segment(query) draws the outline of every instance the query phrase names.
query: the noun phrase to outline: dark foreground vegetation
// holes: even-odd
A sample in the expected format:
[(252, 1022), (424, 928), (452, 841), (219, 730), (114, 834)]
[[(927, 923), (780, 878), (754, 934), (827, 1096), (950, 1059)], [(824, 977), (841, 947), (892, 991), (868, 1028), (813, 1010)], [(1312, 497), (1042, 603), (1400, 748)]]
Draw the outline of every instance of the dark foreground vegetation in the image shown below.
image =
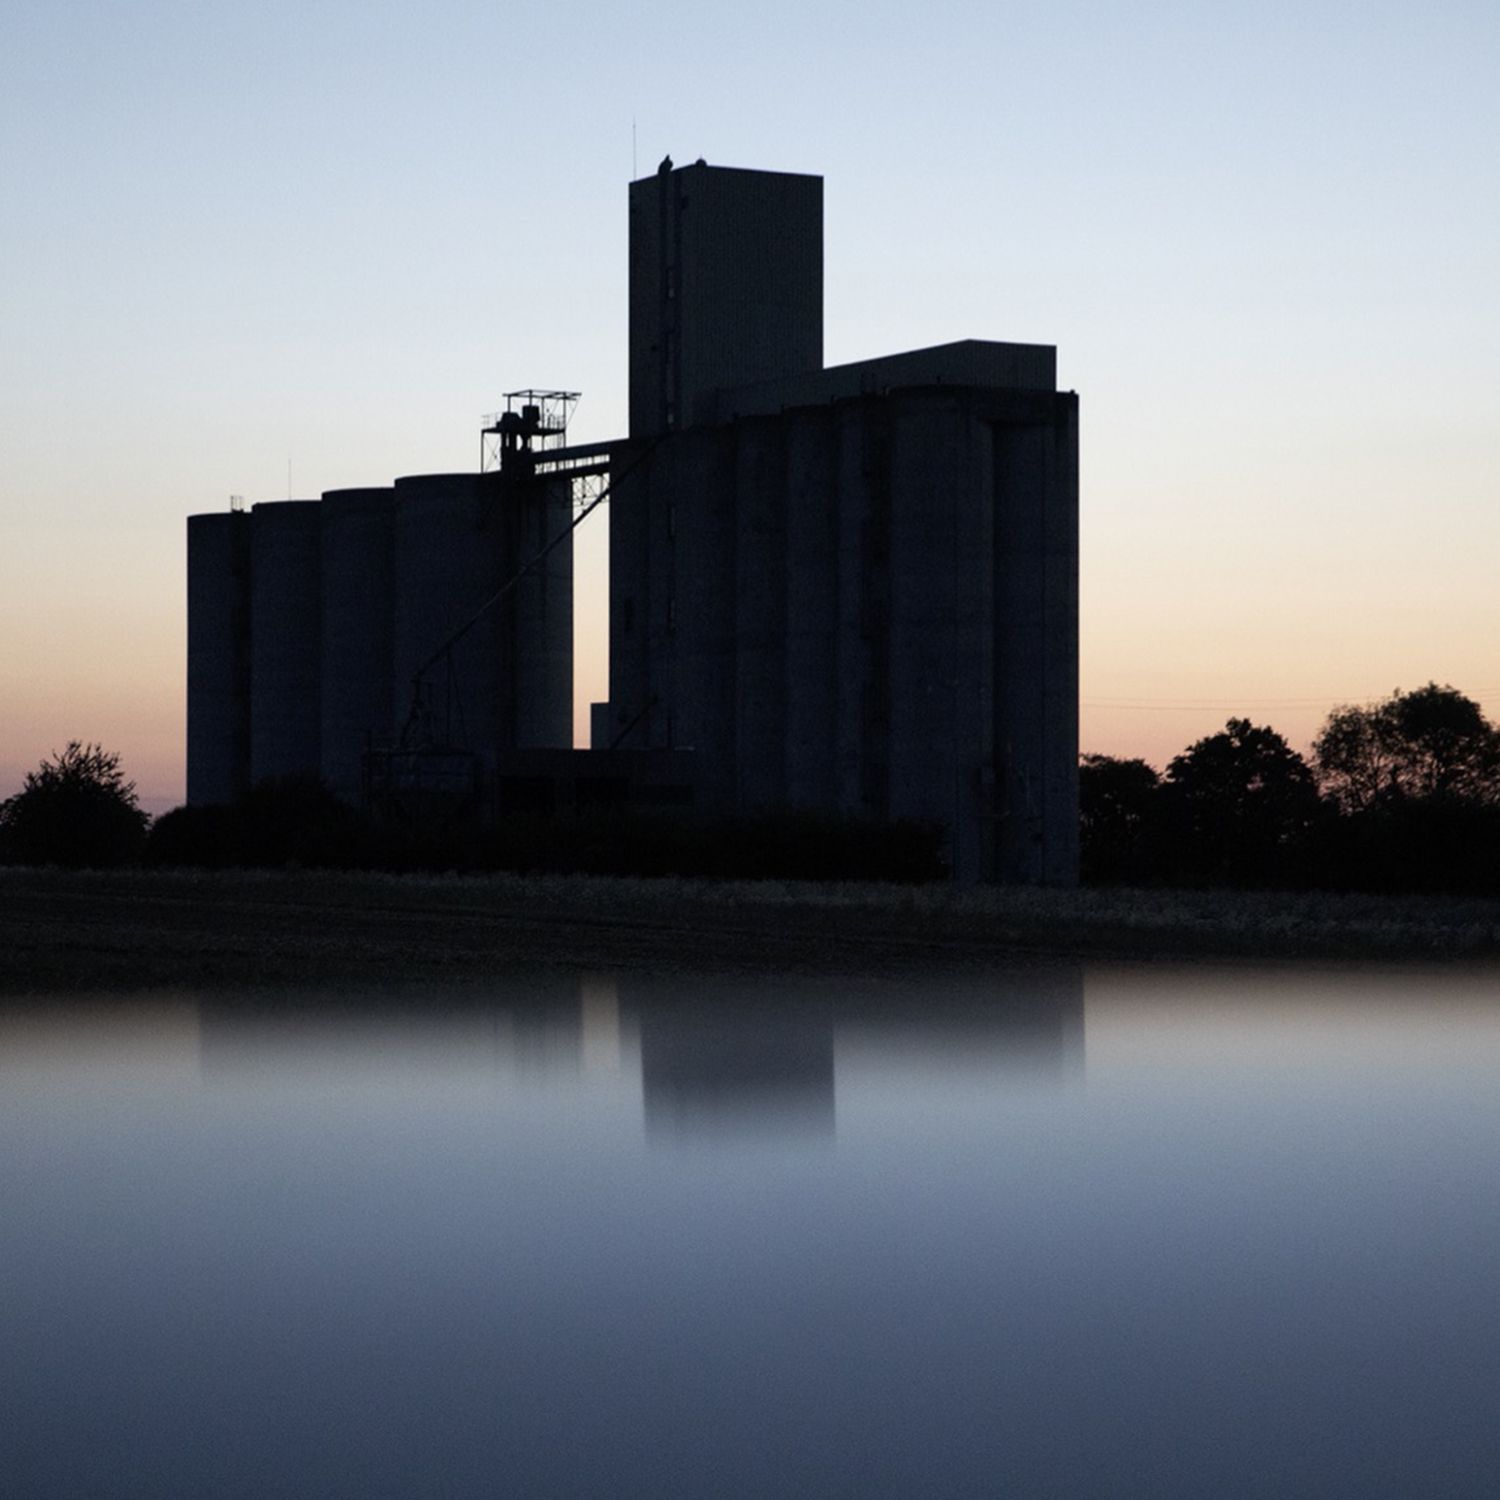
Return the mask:
[(866, 880), (917, 883), (944, 879), (940, 829), (921, 824), (792, 812), (753, 817), (700, 817), (607, 809), (561, 818), (520, 813), (492, 826), (461, 812), (436, 822), (371, 816), (338, 800), (314, 777), (262, 782), (234, 806), (179, 807), (148, 824), (114, 754), (75, 743), (29, 776), (22, 792), (0, 806), (0, 863), (103, 869), (142, 865), (155, 868), (375, 870), (393, 872), (496, 872), (690, 877), (708, 879)]
[(1223, 731), (1199, 741), (1172, 760), (1162, 776), (1144, 761), (1085, 755), (1080, 770), (1082, 873), (1085, 884), (1417, 893), (1500, 894), (1500, 735), (1474, 702), (1450, 687), (1431, 685), (1369, 705), (1338, 708), (1330, 715), (1305, 761), (1271, 728), (1232, 718)]
[(1493, 961), (1500, 956), (1500, 916), (1493, 901), (1269, 892), (1006, 889), (764, 881), (742, 882), (510, 874), (430, 875), (310, 871), (71, 871), (0, 868), (0, 992), (112, 991), (173, 983), (231, 989), (272, 985), (294, 1000), (307, 984), (350, 985), (363, 996), (389, 983), (471, 979), (538, 971), (780, 975), (812, 972), (886, 974), (1011, 965), (1021, 956), (1086, 958)]
[(395, 871), (446, 871), (698, 877), (708, 879), (876, 880), (915, 884), (944, 878), (939, 831), (922, 825), (793, 813), (750, 818), (710, 818), (609, 809), (559, 818), (528, 814), (510, 814), (496, 827), (458, 817), (442, 828), (369, 817), (335, 800), (316, 780), (262, 784), (236, 807), (179, 808), (161, 817), (152, 828), (144, 850), (145, 862), (156, 866), (215, 868), (282, 868), (288, 866)]
[[(1450, 687), (1431, 685), (1372, 704), (1334, 710), (1305, 760), (1274, 730), (1239, 718), (1188, 748), (1160, 774), (1143, 761), (1088, 754), (1080, 766), (1082, 873), (1085, 886), (1158, 890), (1307, 891), (1475, 896), (1500, 896), (1500, 735), (1474, 702)], [(0, 863), (87, 868), (323, 870), (487, 874), (622, 876), (678, 879), (923, 884), (944, 879), (940, 829), (791, 812), (734, 820), (606, 809), (564, 818), (510, 815), (496, 827), (462, 815), (446, 821), (376, 818), (342, 804), (315, 780), (262, 783), (235, 807), (181, 807), (148, 824), (114, 754), (76, 742), (32, 773), (20, 793), (0, 805)]]
[(111, 868), (140, 861), (145, 851), (150, 820), (138, 805), (134, 783), (126, 780), (117, 754), (75, 741), (26, 776), (22, 791), (0, 803), (0, 862), (27, 865), (53, 864), (70, 868)]

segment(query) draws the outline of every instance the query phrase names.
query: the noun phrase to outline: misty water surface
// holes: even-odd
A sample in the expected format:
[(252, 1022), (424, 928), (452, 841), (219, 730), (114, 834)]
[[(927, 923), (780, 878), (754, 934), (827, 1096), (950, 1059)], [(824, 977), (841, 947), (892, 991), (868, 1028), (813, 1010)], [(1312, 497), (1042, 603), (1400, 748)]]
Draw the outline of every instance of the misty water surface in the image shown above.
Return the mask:
[(1500, 1492), (1500, 1102), (1500, 1010), (1494, 973), (1039, 967), (917, 981), (654, 982), (605, 976), (351, 994), (75, 996), (0, 1005), (0, 1491), (29, 1496), (1491, 1496)]

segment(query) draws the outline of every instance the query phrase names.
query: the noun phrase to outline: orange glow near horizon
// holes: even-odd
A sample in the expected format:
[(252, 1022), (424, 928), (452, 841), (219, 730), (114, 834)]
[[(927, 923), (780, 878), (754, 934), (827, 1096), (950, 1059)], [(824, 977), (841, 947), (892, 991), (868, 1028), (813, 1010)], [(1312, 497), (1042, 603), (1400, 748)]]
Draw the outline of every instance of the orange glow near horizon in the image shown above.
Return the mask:
[[(1377, 613), (1360, 607), (1350, 582), (1300, 597), (1289, 579), (1271, 611), (1254, 569), (1229, 570), (1227, 555), (1188, 587), (1183, 555), (1156, 554), (1151, 575), (1138, 564), (1128, 579), (1086, 530), (1082, 581), (1080, 750), (1145, 759), (1161, 770), (1174, 755), (1236, 716), (1272, 726), (1304, 754), (1328, 713), (1341, 702), (1365, 702), (1436, 679), (1478, 699), (1492, 720), (1500, 716), (1500, 669), (1494, 661), (1484, 606), (1455, 592), (1442, 609), (1401, 595), (1392, 577), (1374, 583), (1392, 592), (1392, 606)], [(0, 796), (17, 790), (26, 772), (74, 738), (117, 750), (148, 811), (157, 814), (183, 801), (185, 731), (185, 592), (181, 576), (181, 541), (165, 570), (136, 530), (102, 526), (66, 557), (72, 583), (45, 611), (26, 605), (17, 579), (0, 600), (5, 713), (0, 751)], [(575, 745), (588, 745), (590, 705), (607, 697), (607, 517), (606, 512), (579, 528), (575, 570)]]

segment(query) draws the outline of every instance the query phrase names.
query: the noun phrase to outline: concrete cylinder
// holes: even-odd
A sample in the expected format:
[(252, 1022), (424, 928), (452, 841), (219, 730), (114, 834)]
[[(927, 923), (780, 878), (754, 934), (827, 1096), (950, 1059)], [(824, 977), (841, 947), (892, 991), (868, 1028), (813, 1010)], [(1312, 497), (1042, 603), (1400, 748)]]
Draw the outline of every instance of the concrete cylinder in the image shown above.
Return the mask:
[(1058, 397), (1051, 422), (996, 427), (993, 466), (996, 510), (996, 794), (998, 814), (997, 867), (998, 878), (1020, 882), (1070, 884), (1077, 879), (1077, 407), (1072, 398)]
[[(418, 742), (472, 752), (492, 774), (500, 735), (501, 705), (501, 658), (498, 610), (481, 610), (505, 581), (497, 488), (475, 473), (406, 476), (395, 483), (392, 725), (398, 735), (409, 725)], [(452, 637), (473, 620), (457, 641)]]
[(250, 677), (250, 528), (248, 515), (228, 511), (188, 517), (187, 530), (187, 799), (190, 805), (228, 804), (244, 794), (249, 782)]
[(642, 456), (637, 448), (625, 447), (611, 453), (609, 521), (609, 700), (602, 714), (597, 714), (591, 744), (594, 749), (610, 749), (619, 741), (632, 749), (648, 744), (651, 655), (647, 645), (646, 622), (650, 614), (651, 553), (649, 520), (653, 493), (658, 483), (654, 455)]
[(736, 724), (735, 483), (735, 428), (723, 426), (689, 430), (662, 447), (653, 459), (657, 487), (654, 517), (673, 536), (671, 572), (665, 575), (652, 559), (654, 637), (647, 644), (660, 664), (652, 667), (653, 688), (660, 701), (652, 719), (667, 732), (650, 743), (695, 751), (700, 807), (726, 811), (736, 805)]
[(969, 394), (932, 390), (892, 396), (890, 680), (890, 814), (935, 823), (946, 829), (946, 850), (954, 877), (966, 883), (983, 878), (992, 866), (995, 697), (994, 485), (992, 428)]
[(739, 807), (750, 811), (779, 806), (785, 800), (786, 682), (785, 672), (787, 584), (785, 421), (779, 417), (753, 417), (736, 422), (734, 590), (735, 608), (735, 716)]
[(889, 697), (890, 521), (889, 402), (877, 397), (861, 397), (838, 403), (835, 409), (836, 449), (837, 733), (834, 748), (837, 807), (846, 813), (882, 817), (889, 811)]
[(823, 809), (838, 805), (837, 748), (838, 523), (837, 438), (833, 408), (825, 406), (794, 411), (787, 418), (786, 577), (786, 634), (785, 657), (786, 705), (786, 799), (791, 805)]
[(388, 743), (392, 733), (393, 552), (395, 492), (391, 487), (324, 492), (321, 508), (321, 584), (322, 596), (320, 757), (322, 780), (339, 797), (354, 806), (363, 802), (363, 755), (367, 746)]
[[(519, 580), (505, 602), (501, 625), (512, 639), (510, 659), (512, 718), (509, 726), (502, 724), (502, 742), (521, 748), (571, 748), (573, 743), (573, 567), (571, 485), (565, 480), (533, 482), (510, 490), (500, 488), (504, 517), (504, 559), (508, 577), (540, 558)], [(542, 559), (541, 554), (558, 536), (563, 539)]]
[(251, 510), (251, 680), (250, 777), (253, 784), (271, 778), (320, 775), (321, 580), (319, 504), (312, 500), (258, 504)]
[(959, 629), (959, 617), (972, 609), (959, 576), (963, 550), (959, 517), (968, 505), (989, 506), (989, 496), (974, 494), (963, 413), (957, 396), (907, 393), (893, 398), (891, 473), (890, 735), (890, 815), (942, 824), (949, 837), (949, 854), (958, 862), (951, 842), (955, 828), (973, 822), (968, 774), (976, 775), (980, 746), (962, 742), (964, 697), (989, 677), (982, 662), (968, 657), (968, 647), (985, 642), (983, 634)]

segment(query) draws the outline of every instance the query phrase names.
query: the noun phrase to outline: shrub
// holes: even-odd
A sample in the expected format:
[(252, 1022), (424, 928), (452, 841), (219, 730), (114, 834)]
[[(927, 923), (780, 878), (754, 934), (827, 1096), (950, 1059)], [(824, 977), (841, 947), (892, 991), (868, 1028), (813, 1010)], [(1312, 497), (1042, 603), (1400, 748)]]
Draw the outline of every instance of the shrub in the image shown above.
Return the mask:
[(28, 865), (54, 864), (72, 867), (111, 867), (133, 862), (143, 850), (149, 819), (138, 805), (134, 783), (125, 780), (118, 754), (75, 741), (27, 775), (22, 791), (0, 804), (0, 859)]

